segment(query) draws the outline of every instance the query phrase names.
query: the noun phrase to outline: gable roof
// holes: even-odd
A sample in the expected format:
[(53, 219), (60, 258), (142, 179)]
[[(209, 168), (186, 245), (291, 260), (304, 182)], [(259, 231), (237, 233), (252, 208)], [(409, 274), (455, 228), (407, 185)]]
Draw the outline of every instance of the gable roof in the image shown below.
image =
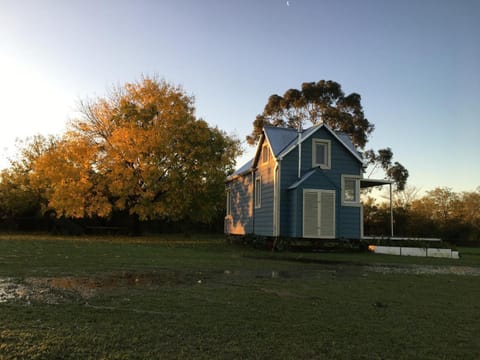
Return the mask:
[(346, 133), (342, 132), (335, 132), (335, 133), (344, 144), (353, 152), (358, 154), (358, 156), (362, 156), (360, 154), (351, 140), (350, 136)]
[[(273, 153), (275, 157), (280, 159), (280, 160), (296, 147), (298, 138), (298, 130), (291, 128), (282, 128), (270, 126), (266, 126), (264, 129), (264, 133), (271, 147)], [(347, 149), (358, 161), (363, 162), (360, 154), (351, 140), (349, 135), (343, 132), (335, 132), (328, 126), (324, 124), (317, 124), (301, 132), (301, 142), (304, 142), (318, 130), (323, 127)]]
[[(229, 178), (231, 179), (235, 177), (243, 175), (251, 171), (260, 152), (261, 146), (265, 140), (269, 143), (272, 153), (275, 158), (280, 160), (296, 147), (298, 144), (298, 133), (297, 129), (291, 128), (283, 128), (271, 126), (265, 126), (263, 130), (263, 134), (261, 139), (258, 144), (257, 150), (255, 156), (235, 171)], [(332, 136), (338, 140), (358, 161), (362, 162), (361, 156), (352, 142), (348, 134), (341, 132), (336, 132), (332, 130), (326, 124), (317, 124), (301, 132), (301, 142), (305, 141), (319, 129), (323, 127), (332, 134)]]
[(298, 134), (297, 130), (290, 128), (284, 128), (269, 126), (265, 126), (264, 131), (265, 135), (271, 147), (274, 156), (277, 157), (287, 146), (294, 145), (296, 141)]
[[(337, 132), (333, 131), (330, 127), (322, 123), (322, 124), (315, 125), (303, 131), (301, 135), (301, 143), (302, 143), (312, 136), (315, 132), (321, 128), (325, 129), (345, 147), (359, 162), (363, 162), (362, 158), (359, 152), (357, 151), (348, 134), (341, 132)], [(284, 157), (295, 148), (298, 142), (294, 141), (287, 146), (277, 157), (281, 160)]]

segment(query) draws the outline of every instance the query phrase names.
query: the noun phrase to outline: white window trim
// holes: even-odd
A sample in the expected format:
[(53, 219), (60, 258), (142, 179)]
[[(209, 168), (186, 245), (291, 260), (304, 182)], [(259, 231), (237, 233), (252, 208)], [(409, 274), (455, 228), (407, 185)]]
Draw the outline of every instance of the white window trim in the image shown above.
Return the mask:
[[(341, 200), (342, 206), (357, 206), (357, 207), (361, 206), (360, 199), (360, 182), (361, 176), (355, 175), (342, 174), (341, 179)], [(345, 182), (347, 179), (350, 180), (355, 180), (355, 200), (353, 201), (347, 201), (345, 198)]]
[[(319, 167), (322, 169), (330, 169), (331, 167), (331, 141), (326, 139), (313, 139), (312, 144), (312, 167)], [(321, 144), (326, 145), (327, 151), (327, 156), (326, 154), (327, 159), (325, 164), (319, 164), (316, 158), (316, 148), (317, 144)]]
[(270, 150), (268, 144), (264, 144), (262, 147), (262, 163), (268, 163), (270, 158)]
[[(261, 176), (257, 176), (255, 179), (254, 188), (254, 202), (255, 208), (261, 208), (262, 198), (262, 183)], [(258, 193), (258, 200), (260, 201), (257, 201), (257, 191)], [(258, 181), (258, 186), (257, 184)]]
[(230, 216), (232, 213), (232, 191), (229, 187), (227, 190), (226, 199), (226, 216)]

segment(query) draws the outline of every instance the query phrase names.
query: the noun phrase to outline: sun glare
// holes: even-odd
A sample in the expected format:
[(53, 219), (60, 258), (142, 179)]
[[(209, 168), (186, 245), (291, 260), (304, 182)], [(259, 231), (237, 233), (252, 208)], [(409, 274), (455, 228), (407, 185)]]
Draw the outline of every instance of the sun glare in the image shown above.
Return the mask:
[(9, 57), (0, 56), (0, 97), (2, 105), (0, 109), (0, 135), (1, 151), (0, 167), (7, 166), (5, 156), (13, 154), (15, 140), (24, 138), (38, 133), (47, 134), (57, 134), (64, 128), (70, 108), (71, 99), (67, 99), (60, 88), (55, 85), (55, 79), (49, 79), (48, 75), (30, 65)]

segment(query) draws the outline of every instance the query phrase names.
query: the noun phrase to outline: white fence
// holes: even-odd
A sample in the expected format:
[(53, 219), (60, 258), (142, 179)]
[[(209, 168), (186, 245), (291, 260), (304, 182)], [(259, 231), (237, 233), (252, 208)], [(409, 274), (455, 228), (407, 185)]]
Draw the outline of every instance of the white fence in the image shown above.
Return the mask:
[(459, 252), (444, 248), (429, 248), (411, 247), (389, 246), (385, 246), (369, 245), (369, 250), (375, 253), (393, 255), (408, 256), (431, 257), (448, 258), (459, 259)]

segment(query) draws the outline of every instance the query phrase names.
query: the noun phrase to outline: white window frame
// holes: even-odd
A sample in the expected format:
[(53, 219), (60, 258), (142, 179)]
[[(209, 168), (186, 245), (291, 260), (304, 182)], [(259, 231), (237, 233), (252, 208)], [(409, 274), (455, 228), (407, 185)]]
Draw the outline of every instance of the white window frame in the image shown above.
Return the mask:
[[(331, 142), (330, 140), (322, 139), (313, 139), (312, 144), (312, 167), (319, 167), (322, 169), (330, 169), (331, 167)], [(325, 157), (321, 162), (316, 158), (317, 156), (317, 150), (316, 152), (317, 145), (321, 145), (325, 146)]]
[[(341, 178), (341, 193), (342, 205), (345, 206), (360, 206), (360, 182), (361, 176), (343, 174)], [(353, 200), (347, 200), (345, 197), (346, 193), (346, 187), (345, 185), (347, 180), (354, 180), (355, 182), (355, 199)]]
[(232, 192), (230, 188), (228, 188), (226, 192), (226, 216), (230, 216), (232, 213), (232, 206), (231, 202), (232, 198), (231, 199)]
[(269, 152), (270, 154), (269, 146), (266, 144), (265, 143), (262, 147), (262, 163), (268, 163), (269, 161)]
[(257, 176), (255, 179), (254, 190), (254, 196), (255, 208), (261, 208), (262, 192), (261, 190), (262, 184), (261, 176)]

